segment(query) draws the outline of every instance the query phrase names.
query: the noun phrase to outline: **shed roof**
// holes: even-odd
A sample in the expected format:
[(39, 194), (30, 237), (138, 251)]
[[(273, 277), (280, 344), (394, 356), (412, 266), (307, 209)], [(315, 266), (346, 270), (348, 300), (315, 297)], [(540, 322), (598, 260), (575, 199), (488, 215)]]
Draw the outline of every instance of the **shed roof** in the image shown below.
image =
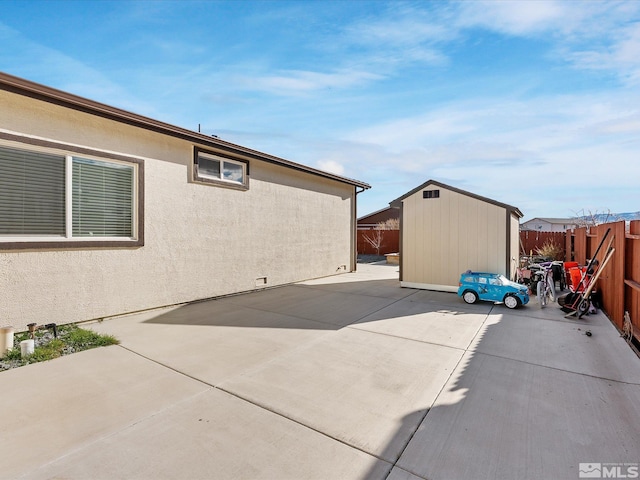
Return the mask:
[(407, 198), (429, 186), (436, 186), (482, 201), (501, 207), (515, 214), (520, 218), (522, 218), (523, 214), (518, 208), (508, 204), (503, 203), (456, 188), (434, 180), (428, 180), (428, 181), (410, 191), (404, 195), (390, 202), (390, 207), (399, 208), (403, 200)]
[(0, 89), (39, 100), (133, 126), (208, 146), (220, 148), (252, 158), (330, 179), (365, 189), (371, 188), (369, 184), (353, 179), (330, 173), (261, 152), (197, 132), (163, 122), (72, 94), (4, 73), (0, 71)]

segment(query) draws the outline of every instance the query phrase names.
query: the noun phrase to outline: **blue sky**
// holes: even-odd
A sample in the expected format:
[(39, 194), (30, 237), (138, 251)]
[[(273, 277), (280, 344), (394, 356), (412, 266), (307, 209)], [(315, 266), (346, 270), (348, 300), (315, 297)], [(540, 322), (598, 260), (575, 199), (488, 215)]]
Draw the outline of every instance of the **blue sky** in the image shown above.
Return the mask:
[(431, 178), (521, 208), (526, 220), (533, 217), (565, 217), (584, 212), (632, 212), (640, 209), (640, 2), (556, 1), (445, 2), (409, 1), (166, 1), (0, 1), (0, 71), (190, 129), (202, 131), (251, 148), (367, 182), (374, 188), (359, 195), (358, 216), (389, 206), (389, 202)]

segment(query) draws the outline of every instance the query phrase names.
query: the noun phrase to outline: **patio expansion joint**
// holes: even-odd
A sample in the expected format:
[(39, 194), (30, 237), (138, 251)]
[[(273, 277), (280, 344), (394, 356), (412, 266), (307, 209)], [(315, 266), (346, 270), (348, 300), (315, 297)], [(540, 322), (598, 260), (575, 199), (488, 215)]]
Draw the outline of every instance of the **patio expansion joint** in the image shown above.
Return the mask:
[(582, 372), (578, 372), (561, 368), (541, 364), (499, 355), (478, 351), (468, 350), (474, 355), (484, 355), (490, 357), (511, 361), (542, 368), (591, 378), (619, 384), (634, 386), (640, 386), (640, 383), (624, 381), (596, 375), (594, 375)]
[[(121, 345), (117, 345), (120, 347), (151, 362), (156, 364), (211, 388), (224, 393), (256, 407), (285, 419), (310, 430), (332, 440), (340, 443), (348, 447), (359, 451), (390, 465), (389, 472), (394, 466), (387, 460), (381, 457), (326, 433), (322, 431), (293, 418), (283, 414), (266, 406), (251, 400), (224, 388), (224, 387), (215, 385), (176, 369), (170, 366), (141, 354)], [(133, 423), (132, 425), (144, 420), (144, 418)], [(199, 392), (198, 395), (206, 392)]]
[[(451, 370), (448, 377), (442, 384), (442, 386), (429, 407), (416, 425), (413, 431), (405, 443), (402, 449), (393, 464), (392, 468), (398, 468), (420, 478), (424, 478), (422, 475), (398, 466), (397, 464), (404, 454), (404, 453), (415, 436), (420, 427), (424, 422), (431, 410), (447, 387), (452, 377), (457, 370), (463, 360), (464, 355), (461, 355), (456, 364)], [(391, 470), (386, 478), (388, 480)]]
[(413, 338), (404, 337), (399, 335), (395, 335), (388, 333), (369, 330), (365, 328), (359, 328), (359, 324), (351, 324), (343, 327), (362, 332), (394, 338), (427, 345), (431, 345), (460, 351), (464, 353), (469, 349), (462, 347), (457, 347), (440, 343), (426, 341)]
[(214, 384), (209, 383), (199, 378), (195, 377), (177, 369), (159, 361), (149, 357), (129, 348), (124, 346), (120, 344), (118, 347), (122, 348), (148, 361), (156, 364), (162, 367), (172, 371), (180, 375), (188, 378), (211, 388), (217, 388)]
[(216, 389), (242, 401), (275, 415), (292, 422), (298, 425), (339, 443), (390, 465), (389, 472), (393, 468), (393, 464), (381, 457), (329, 434), (302, 422), (292, 417), (286, 415), (265, 405), (249, 399), (239, 394), (219, 386)]

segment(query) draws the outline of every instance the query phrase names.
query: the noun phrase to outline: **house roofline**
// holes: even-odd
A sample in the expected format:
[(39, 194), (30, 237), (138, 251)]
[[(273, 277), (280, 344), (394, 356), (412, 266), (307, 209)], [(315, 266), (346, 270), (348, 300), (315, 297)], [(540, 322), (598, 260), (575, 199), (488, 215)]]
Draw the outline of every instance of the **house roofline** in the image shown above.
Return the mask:
[(419, 186), (402, 196), (389, 203), (392, 208), (400, 208), (402, 201), (423, 189), (429, 186), (434, 185), (454, 192), (504, 208), (514, 214), (521, 218), (523, 217), (523, 213), (516, 207), (463, 190), (445, 184), (434, 180), (428, 180), (428, 181)]
[(133, 126), (215, 148), (221, 148), (231, 152), (259, 160), (355, 186), (365, 190), (372, 187), (367, 183), (320, 170), (216, 138), (111, 106), (5, 73), (0, 71), (0, 89), (39, 100)]
[(358, 218), (357, 220), (360, 221), (367, 218), (378, 214), (388, 210), (392, 208), (390, 205), (389, 207), (385, 207), (383, 208), (368, 214)]
[(552, 224), (575, 224), (579, 223), (579, 218), (561, 218), (539, 217), (534, 217), (523, 223), (527, 223), (536, 220), (543, 221)]

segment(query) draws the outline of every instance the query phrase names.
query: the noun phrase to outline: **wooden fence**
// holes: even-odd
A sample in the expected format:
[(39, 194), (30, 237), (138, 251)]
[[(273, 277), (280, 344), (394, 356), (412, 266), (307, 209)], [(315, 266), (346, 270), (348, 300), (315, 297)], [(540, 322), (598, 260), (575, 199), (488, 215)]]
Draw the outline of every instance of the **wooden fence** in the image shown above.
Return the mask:
[(556, 245), (563, 250), (563, 259), (566, 254), (564, 250), (566, 242), (565, 243), (566, 232), (542, 232), (531, 230), (524, 230), (520, 232), (520, 252), (524, 255), (536, 255), (538, 249), (543, 247), (546, 242), (550, 242)]
[[(357, 230), (357, 250), (358, 254), (370, 254), (374, 255), (378, 254), (382, 255), (390, 253), (395, 253), (399, 252), (399, 230), (371, 230)], [(379, 254), (375, 247), (365, 240), (365, 234), (376, 243), (378, 233), (380, 236), (380, 243)]]
[[(572, 232), (567, 230), (565, 248), (568, 253), (565, 260), (573, 260), (583, 265), (593, 256), (606, 231), (610, 228), (609, 238), (614, 238), (612, 245), (616, 250), (606, 268), (599, 279), (598, 288), (602, 297), (602, 308), (609, 318), (621, 332), (628, 328), (637, 341), (640, 341), (640, 221), (631, 221), (629, 231), (625, 230), (625, 221), (590, 227), (589, 231), (585, 228), (578, 228)], [(597, 258), (601, 261), (607, 253), (603, 251), (608, 243), (608, 238)], [(625, 324), (625, 312), (627, 312), (630, 323)]]

